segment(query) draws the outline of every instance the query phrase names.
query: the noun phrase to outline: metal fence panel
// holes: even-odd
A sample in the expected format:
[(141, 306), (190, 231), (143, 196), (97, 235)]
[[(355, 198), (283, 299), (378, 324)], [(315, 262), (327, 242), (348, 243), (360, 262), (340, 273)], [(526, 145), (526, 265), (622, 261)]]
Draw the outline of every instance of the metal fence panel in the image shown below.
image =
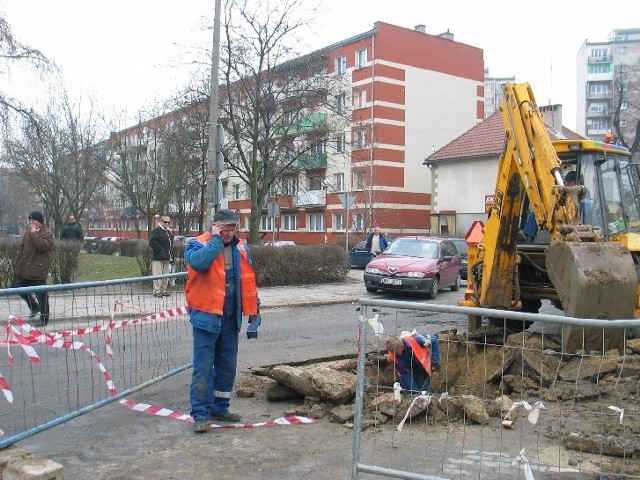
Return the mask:
[[(1, 342), (5, 353), (0, 360), (0, 428), (5, 433), (0, 438), (0, 447), (8, 446), (31, 432), (37, 433), (43, 425), (56, 424), (67, 417), (76, 416), (115, 397), (119, 392), (128, 391), (189, 366), (191, 358), (191, 329), (185, 309), (183, 292), (175, 290), (170, 296), (157, 298), (152, 295), (151, 279), (160, 277), (145, 277), (111, 281), (0, 290), (0, 312), (5, 334)], [(49, 292), (50, 320), (46, 327), (33, 327), (39, 318), (30, 319), (26, 302), (19, 297), (19, 293), (30, 293), (45, 289)], [(185, 273), (163, 276), (178, 279), (179, 285), (184, 277)]]
[[(638, 404), (640, 381), (640, 344), (626, 335), (637, 326), (637, 320), (605, 320), (568, 318), (556, 315), (520, 313), (422, 303), (361, 299), (361, 314), (359, 324), (360, 354), (354, 428), (352, 478), (370, 478), (367, 474), (396, 478), (425, 479), (549, 479), (640, 478), (640, 444), (637, 433), (640, 426), (640, 408)], [(423, 334), (437, 334), (440, 350), (440, 370), (432, 375), (431, 393), (404, 393), (399, 403), (393, 400), (394, 368), (386, 356), (385, 339), (388, 335), (415, 330)], [(564, 326), (600, 328), (603, 341), (614, 332), (625, 336), (622, 351), (608, 351), (598, 347), (588, 351), (562, 352), (562, 333)], [(528, 330), (505, 335), (505, 321), (536, 321)], [(483, 327), (470, 336), (466, 331), (468, 315), (484, 317)]]

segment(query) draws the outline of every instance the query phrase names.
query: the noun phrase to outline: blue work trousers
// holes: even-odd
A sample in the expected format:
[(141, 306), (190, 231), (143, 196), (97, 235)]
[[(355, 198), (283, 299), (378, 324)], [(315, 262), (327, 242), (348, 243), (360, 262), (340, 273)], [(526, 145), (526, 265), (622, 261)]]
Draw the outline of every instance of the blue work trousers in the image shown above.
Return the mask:
[(235, 311), (228, 314), (225, 307), (225, 314), (222, 319), (221, 332), (213, 333), (193, 327), (193, 371), (190, 391), (191, 415), (194, 420), (208, 420), (211, 414), (228, 411), (230, 403), (230, 398), (236, 374), (239, 336)]

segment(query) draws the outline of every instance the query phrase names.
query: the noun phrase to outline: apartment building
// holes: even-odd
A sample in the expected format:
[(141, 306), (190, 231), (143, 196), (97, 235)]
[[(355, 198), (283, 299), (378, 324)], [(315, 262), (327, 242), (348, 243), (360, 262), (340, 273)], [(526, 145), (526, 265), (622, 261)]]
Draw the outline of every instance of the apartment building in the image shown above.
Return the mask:
[(500, 103), (502, 99), (502, 93), (504, 84), (508, 82), (515, 82), (515, 77), (492, 77), (489, 73), (489, 68), (485, 68), (484, 75), (484, 107), (485, 105), (484, 116), (485, 120), (495, 112), (499, 110)]
[[(327, 47), (324, 54), (329, 58), (327, 74), (345, 78), (344, 106), (350, 110), (351, 122), (344, 131), (344, 142), (329, 142), (336, 147), (318, 149), (313, 162), (301, 166), (300, 172), (291, 178), (284, 195), (268, 200), (277, 204), (278, 215), (272, 217), (265, 207), (259, 228), (267, 234), (266, 239), (292, 240), (300, 244), (323, 243), (344, 243), (347, 225), (353, 240), (360, 238), (374, 225), (393, 235), (430, 233), (431, 187), (430, 173), (422, 164), (423, 158), (430, 152), (444, 145), (482, 120), (484, 113), (484, 76), (483, 53), (481, 49), (456, 42), (449, 31), (439, 35), (427, 34), (423, 25), (408, 29), (376, 21), (373, 29)], [(249, 200), (241, 198), (243, 189), (232, 176), (224, 179), (226, 195), (225, 205), (240, 212), (245, 219), (251, 210)]]
[[(457, 42), (451, 32), (429, 35), (424, 25), (410, 29), (376, 21), (372, 29), (326, 47), (321, 51), (328, 60), (326, 75), (340, 78), (345, 91), (335, 97), (350, 119), (337, 138), (315, 140), (313, 150), (294, 164), (280, 184), (280, 189), (269, 196), (262, 212), (259, 226), (265, 240), (292, 240), (299, 244), (335, 243), (344, 244), (349, 234), (349, 244), (361, 239), (374, 224), (393, 236), (405, 234), (427, 234), (431, 232), (431, 172), (421, 164), (425, 157), (483, 120), (485, 107), (483, 50)], [(239, 212), (241, 217), (240, 236), (247, 232), (251, 206), (250, 191), (239, 177), (228, 170), (221, 177), (223, 189), (222, 206)], [(134, 220), (124, 207), (120, 214), (111, 212), (90, 230), (96, 235), (108, 235), (110, 226), (116, 225), (120, 235), (132, 237), (128, 232), (135, 224), (141, 230), (147, 225), (143, 219)], [(326, 120), (328, 112), (303, 112), (300, 118), (300, 130), (312, 129), (317, 122)], [(193, 204), (194, 220), (201, 206)], [(191, 231), (184, 233), (194, 233), (195, 221), (189, 220)]]
[[(640, 83), (640, 28), (614, 30), (605, 41), (585, 41), (578, 51), (577, 58), (577, 101), (576, 130), (582, 136), (595, 140), (602, 140), (605, 134), (610, 133), (617, 134), (614, 122), (616, 111), (619, 110), (619, 127), (623, 137), (630, 144), (635, 136), (635, 127), (638, 117), (639, 110), (631, 105), (636, 100), (638, 87)], [(630, 99), (629, 94), (634, 94)]]

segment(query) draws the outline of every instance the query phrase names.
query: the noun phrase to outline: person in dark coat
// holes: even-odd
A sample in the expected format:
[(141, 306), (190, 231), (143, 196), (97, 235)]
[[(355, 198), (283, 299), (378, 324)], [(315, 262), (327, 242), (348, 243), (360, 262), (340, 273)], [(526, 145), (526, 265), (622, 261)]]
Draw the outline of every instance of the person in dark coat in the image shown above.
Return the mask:
[[(84, 238), (83, 230), (81, 224), (76, 221), (75, 216), (72, 212), (69, 216), (63, 227), (60, 239), (71, 242), (77, 242), (76, 258), (76, 262), (82, 246), (82, 242)], [(71, 283), (71, 268), (63, 268), (61, 272), (61, 279), (62, 283)]]
[(383, 251), (387, 248), (388, 242), (386, 238), (378, 226), (375, 226), (372, 233), (370, 233), (366, 241), (366, 248), (369, 253), (375, 256), (379, 255)]
[[(149, 241), (149, 246), (152, 250), (152, 275), (161, 275), (170, 273), (172, 258), (171, 251), (173, 243), (173, 235), (170, 230), (170, 217), (167, 215), (163, 215), (158, 226), (152, 230)], [(168, 278), (158, 279), (153, 281), (153, 293), (154, 297), (169, 296), (168, 289)]]
[(76, 221), (74, 214), (69, 214), (67, 221), (63, 226), (62, 234), (60, 238), (63, 240), (79, 241), (82, 242), (84, 238), (83, 230), (81, 224)]
[[(54, 239), (53, 232), (44, 224), (45, 220), (41, 212), (35, 211), (29, 215), (29, 226), (23, 237), (21, 245), (18, 252), (16, 272), (15, 287), (24, 287), (45, 285), (48, 277), (52, 254), (54, 249)], [(20, 294), (27, 304), (30, 310), (30, 318), (34, 318), (40, 312), (40, 319), (36, 326), (46, 326), (49, 320), (49, 308), (48, 295), (46, 291), (37, 293), (34, 298), (34, 294)]]

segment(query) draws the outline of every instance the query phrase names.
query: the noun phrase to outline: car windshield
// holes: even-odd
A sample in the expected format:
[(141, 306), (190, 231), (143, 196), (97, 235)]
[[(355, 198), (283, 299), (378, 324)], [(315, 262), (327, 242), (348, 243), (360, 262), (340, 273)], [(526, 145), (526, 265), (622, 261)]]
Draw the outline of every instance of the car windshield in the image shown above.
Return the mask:
[(398, 255), (434, 259), (438, 258), (438, 243), (433, 241), (418, 239), (397, 239), (390, 245), (384, 253), (391, 255)]
[(453, 242), (454, 243), (459, 254), (463, 255), (467, 255), (468, 247), (466, 241), (462, 239), (454, 239)]

